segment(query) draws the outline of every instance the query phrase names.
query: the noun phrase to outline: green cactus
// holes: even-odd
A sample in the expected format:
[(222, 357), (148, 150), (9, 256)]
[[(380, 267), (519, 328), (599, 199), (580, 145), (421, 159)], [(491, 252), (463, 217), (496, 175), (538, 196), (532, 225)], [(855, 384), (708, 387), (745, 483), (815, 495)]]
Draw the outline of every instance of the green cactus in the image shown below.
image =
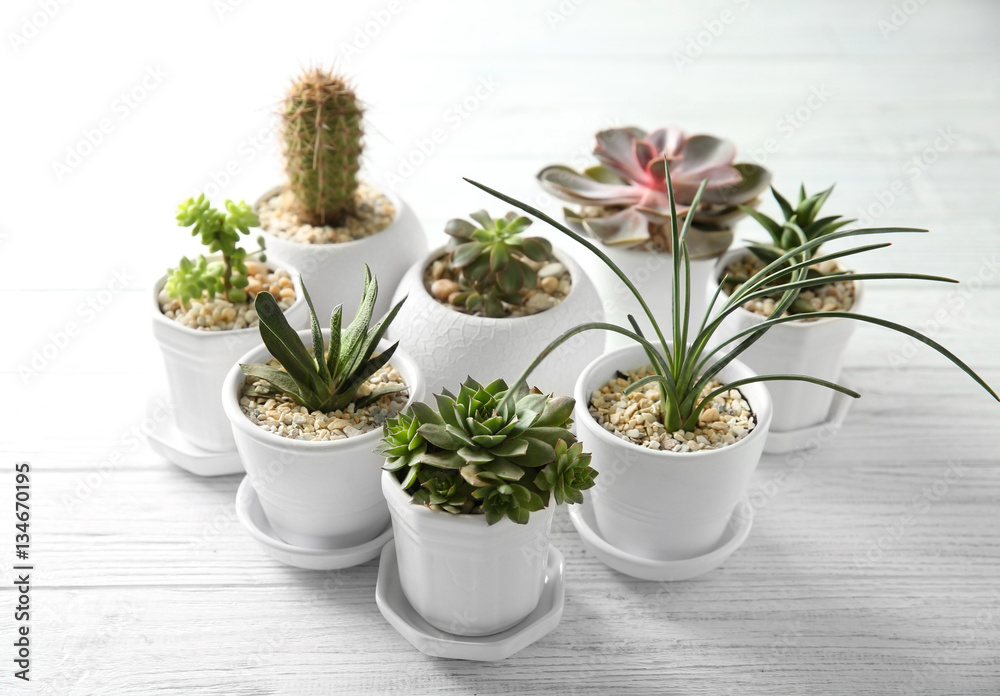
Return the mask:
[(296, 212), (302, 221), (312, 225), (337, 225), (353, 209), (362, 149), (362, 122), (363, 110), (350, 85), (341, 77), (319, 68), (306, 71), (294, 82), (284, 101), (282, 116), (282, 127), (286, 171), (290, 191), (295, 201)]

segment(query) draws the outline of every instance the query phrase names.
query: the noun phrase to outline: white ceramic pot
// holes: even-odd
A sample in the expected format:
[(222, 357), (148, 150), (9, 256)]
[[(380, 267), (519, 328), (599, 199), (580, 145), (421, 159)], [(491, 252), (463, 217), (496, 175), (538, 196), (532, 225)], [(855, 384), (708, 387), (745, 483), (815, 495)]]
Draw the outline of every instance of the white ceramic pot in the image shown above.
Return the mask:
[[(673, 260), (670, 254), (623, 248), (603, 244), (599, 246), (623, 272), (642, 294), (668, 340), (672, 325)], [(630, 313), (635, 317), (647, 338), (655, 336), (652, 327), (638, 302), (618, 276), (606, 266), (602, 260), (588, 250), (581, 248), (573, 255), (590, 277), (600, 296), (608, 322), (632, 330), (627, 317)], [(701, 290), (712, 275), (715, 265), (715, 259), (699, 259), (691, 261), (691, 295), (689, 331), (696, 331), (707, 304)], [(626, 337), (608, 331), (605, 344), (608, 350), (628, 345), (632, 342)]]
[[(346, 323), (353, 316), (363, 294), (363, 267), (367, 263), (379, 284), (379, 293), (374, 312), (376, 320), (391, 308), (390, 300), (401, 279), (411, 265), (426, 254), (427, 242), (421, 224), (410, 207), (392, 192), (382, 191), (395, 207), (396, 214), (392, 223), (383, 230), (364, 239), (341, 243), (313, 244), (292, 241), (274, 236), (262, 228), (268, 257), (294, 267), (301, 273), (315, 307), (331, 307), (343, 303)], [(262, 196), (256, 204), (274, 195), (282, 187), (276, 187)]]
[[(604, 539), (621, 551), (650, 559), (668, 561), (695, 558), (712, 551), (719, 543), (737, 504), (744, 495), (762, 452), (771, 418), (771, 402), (766, 388), (757, 382), (739, 388), (757, 418), (757, 425), (746, 437), (732, 445), (716, 450), (681, 453), (650, 450), (623, 440), (600, 427), (588, 410), (591, 395), (620, 371), (624, 372), (650, 364), (641, 346), (634, 344), (606, 354), (591, 363), (581, 374), (575, 392), (576, 404), (574, 418), (584, 449), (592, 453), (592, 466), (599, 472), (591, 497), (596, 522)], [(719, 374), (723, 383), (751, 376), (750, 368), (735, 360)]]
[(454, 515), (413, 504), (393, 473), (382, 472), (382, 490), (391, 512), (399, 575), (403, 592), (413, 608), (431, 625), (448, 633), (465, 636), (485, 636), (503, 631), (526, 618), (538, 604), (544, 585), (554, 501), (545, 509), (531, 514), (527, 525), (518, 525), (506, 518), (489, 527), (483, 515)]
[[(163, 315), (159, 305), (158, 296), (166, 281), (165, 276), (158, 280), (153, 289), (153, 332), (163, 355), (176, 424), (185, 438), (198, 447), (211, 452), (232, 451), (235, 446), (233, 435), (218, 397), (224, 380), (234, 362), (261, 341), (258, 327), (223, 331), (200, 331), (185, 326)], [(296, 290), (296, 300), (285, 312), (286, 320), (294, 327), (308, 326), (308, 310), (295, 273), (291, 268)]]
[[(511, 384), (549, 342), (577, 324), (604, 320), (597, 292), (587, 276), (568, 254), (556, 251), (555, 256), (571, 273), (572, 285), (569, 295), (554, 307), (537, 314), (523, 317), (495, 318), (468, 315), (443, 305), (430, 295), (423, 282), (424, 271), (429, 264), (446, 250), (441, 247), (414, 264), (403, 278), (393, 300), (394, 304), (406, 295), (407, 299), (388, 331), (388, 335), (405, 347), (421, 368), (430, 393), (437, 394), (445, 387), (454, 393), (467, 376), (488, 381), (501, 377)], [(529, 383), (548, 393), (570, 395), (577, 377), (583, 368), (603, 351), (604, 337), (602, 331), (588, 331), (573, 337), (557, 349), (538, 366), (529, 378)]]
[[(380, 473), (384, 459), (374, 452), (382, 433), (380, 428), (355, 437), (333, 441), (310, 441), (290, 439), (271, 433), (252, 423), (238, 404), (245, 377), (238, 364), (263, 363), (272, 357), (267, 348), (262, 345), (245, 354), (230, 370), (221, 391), (222, 400), (242, 461), (272, 529), (282, 540), (300, 547), (333, 549), (353, 547), (375, 538), (389, 523), (388, 511), (380, 489)], [(424, 386), (419, 370), (406, 352), (398, 348), (390, 360), (409, 387), (409, 403), (423, 398)], [(308, 346), (310, 333), (307, 329), (299, 334)], [(380, 351), (388, 348), (390, 343), (384, 339), (379, 345)], [(330, 338), (327, 329), (323, 337)]]
[[(772, 327), (754, 344), (739, 356), (756, 374), (798, 374), (838, 382), (847, 346), (859, 322), (841, 318), (811, 321), (790, 322)], [(774, 413), (771, 428), (774, 433), (785, 433), (821, 424), (827, 420), (835, 392), (819, 385), (796, 381), (774, 381), (766, 383), (772, 397)], [(739, 308), (725, 319), (713, 337), (718, 342), (764, 321), (761, 315)], [(717, 280), (727, 266), (749, 252), (741, 247), (727, 252), (719, 262), (708, 285), (709, 299), (717, 286)], [(863, 283), (855, 282), (855, 300), (851, 311), (858, 312), (863, 298)]]

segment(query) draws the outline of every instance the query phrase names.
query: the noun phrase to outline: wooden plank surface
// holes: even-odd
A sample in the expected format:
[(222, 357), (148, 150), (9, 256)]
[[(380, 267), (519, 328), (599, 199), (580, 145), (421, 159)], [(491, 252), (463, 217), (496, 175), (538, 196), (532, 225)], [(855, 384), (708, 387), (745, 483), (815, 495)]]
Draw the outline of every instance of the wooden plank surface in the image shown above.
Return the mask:
[[(200, 480), (158, 459), (140, 436), (147, 405), (162, 389), (162, 370), (147, 315), (151, 282), (193, 244), (171, 224), (174, 205), (236, 164), (218, 195), (251, 200), (281, 178), (272, 114), (290, 75), (309, 62), (340, 60), (370, 106), (366, 176), (386, 186), (437, 128), (446, 135), (397, 186), (436, 242), (445, 220), (493, 203), (459, 179), (469, 175), (557, 212), (560, 204), (543, 198), (532, 177), (544, 164), (585, 162), (594, 131), (612, 124), (675, 125), (732, 137), (744, 155), (772, 168), (778, 188), (838, 186), (829, 208), (851, 216), (932, 229), (860, 261), (859, 268), (948, 274), (961, 286), (869, 285), (868, 311), (930, 332), (994, 384), (1000, 384), (1000, 130), (1000, 6), (990, 0), (790, 3), (773, 0), (651, 3), (638, 0), (473, 3), (445, 0), (344, 3), (184, 2), (151, 6), (109, 0), (63, 6), (23, 44), (6, 43), (0, 86), (6, 96), (0, 186), (8, 194), (0, 228), (5, 318), (0, 367), (0, 468), (10, 497), (16, 458), (33, 463), (32, 683), (13, 680), (9, 647), (0, 648), (0, 693), (246, 695), (355, 693), (998, 694), (1000, 679), (1000, 408), (942, 358), (872, 326), (857, 330), (843, 378), (863, 393), (835, 440), (808, 454), (764, 457), (748, 493), (757, 513), (747, 544), (715, 572), (684, 583), (644, 583), (609, 570), (585, 551), (564, 510), (556, 511), (554, 542), (567, 556), (567, 601), (558, 630), (501, 664), (478, 664), (427, 658), (409, 646), (382, 618), (373, 602), (377, 562), (330, 574), (292, 569), (269, 560), (239, 525), (232, 507), (239, 476)], [(0, 644), (11, 644), (13, 538), (0, 540)], [(104, 118), (112, 131), (65, 177), (52, 170)], [(71, 321), (81, 330), (35, 373), (22, 371)], [(21, 0), (5, 6), (3, 26), (17, 34), (41, 5)], [(143, 99), (125, 109), (120, 99), (151, 73)], [(359, 37), (381, 16), (385, 23), (365, 45)], [(457, 119), (455, 107), (468, 98), (476, 107)]]

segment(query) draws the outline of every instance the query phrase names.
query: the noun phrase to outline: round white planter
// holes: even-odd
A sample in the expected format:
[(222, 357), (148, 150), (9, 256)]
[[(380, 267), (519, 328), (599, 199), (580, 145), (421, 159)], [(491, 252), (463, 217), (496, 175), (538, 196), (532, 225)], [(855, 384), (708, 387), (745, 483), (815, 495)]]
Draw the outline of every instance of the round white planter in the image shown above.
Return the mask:
[[(207, 451), (216, 452), (232, 451), (235, 447), (233, 435), (218, 397), (224, 380), (234, 362), (261, 341), (258, 327), (223, 331), (201, 331), (190, 328), (164, 316), (159, 306), (158, 296), (166, 281), (166, 275), (154, 284), (152, 321), (154, 334), (163, 355), (176, 424), (181, 433), (193, 444)], [(308, 310), (295, 272), (290, 268), (296, 288), (296, 300), (285, 312), (286, 320), (294, 327), (307, 326)]]
[[(576, 404), (574, 418), (584, 449), (593, 453), (592, 466), (599, 472), (591, 497), (596, 522), (604, 539), (621, 551), (650, 559), (669, 561), (699, 557), (713, 550), (719, 543), (737, 504), (744, 494), (761, 455), (771, 419), (771, 402), (766, 388), (758, 382), (740, 387), (758, 420), (754, 430), (735, 444), (716, 450), (682, 453), (649, 450), (623, 440), (600, 427), (588, 410), (591, 394), (615, 376), (616, 371), (626, 371), (650, 364), (641, 346), (635, 344), (606, 354), (593, 362), (582, 373), (575, 389)], [(719, 375), (724, 383), (751, 376), (750, 368), (734, 360)]]
[[(238, 404), (245, 377), (238, 364), (263, 363), (272, 357), (267, 348), (262, 345), (248, 352), (231, 368), (221, 389), (222, 400), (242, 461), (272, 529), (284, 542), (303, 547), (332, 549), (353, 547), (375, 538), (389, 523), (388, 511), (380, 489), (380, 473), (384, 459), (374, 452), (382, 433), (380, 428), (352, 438), (333, 441), (310, 441), (290, 439), (268, 432), (251, 422)], [(423, 398), (424, 386), (419, 370), (405, 351), (397, 349), (390, 360), (409, 387), (409, 403)], [(298, 333), (308, 345), (310, 333), (306, 330)], [(378, 346), (381, 351), (391, 344), (384, 339)], [(324, 337), (328, 339), (330, 331), (324, 330)]]
[[(350, 320), (363, 295), (363, 266), (367, 263), (379, 284), (379, 293), (374, 312), (376, 320), (391, 308), (390, 299), (404, 274), (411, 265), (426, 254), (427, 242), (421, 225), (411, 208), (394, 193), (382, 191), (395, 207), (396, 213), (394, 220), (388, 227), (366, 238), (348, 242), (323, 244), (308, 244), (277, 237), (262, 228), (268, 257), (296, 268), (302, 275), (315, 307), (331, 307), (343, 303), (345, 319)], [(255, 207), (278, 191), (282, 187), (276, 187), (262, 196)]]
[[(858, 322), (840, 318), (790, 322), (772, 327), (754, 344), (739, 356), (756, 374), (799, 374), (835, 382), (839, 379), (847, 346)], [(795, 431), (827, 421), (835, 391), (818, 385), (796, 381), (775, 381), (766, 383), (772, 397), (774, 413), (770, 430), (776, 433)], [(765, 317), (740, 307), (725, 319), (714, 336), (720, 341), (764, 321)], [(742, 248), (730, 249), (720, 260), (707, 287), (709, 299), (717, 286), (716, 280), (727, 266), (749, 252)], [(851, 311), (858, 312), (863, 299), (863, 283), (855, 282), (855, 298)]]
[[(668, 332), (672, 324), (673, 259), (670, 254), (623, 248), (602, 244), (598, 247), (610, 257), (642, 294), (664, 332)], [(635, 317), (647, 338), (655, 336), (652, 327), (638, 302), (625, 285), (597, 256), (580, 247), (573, 255), (590, 277), (600, 296), (608, 322), (632, 330), (627, 317), (630, 313)], [(715, 265), (715, 259), (700, 259), (691, 261), (691, 294), (689, 331), (696, 331), (707, 304), (700, 291), (712, 275)], [(605, 337), (607, 350), (632, 344), (627, 337), (608, 332)]]
[(414, 505), (392, 472), (382, 472), (382, 490), (391, 513), (401, 588), (413, 608), (431, 625), (448, 633), (465, 636), (483, 636), (500, 632), (520, 622), (536, 608), (543, 590), (554, 507), (554, 501), (545, 509), (531, 514), (527, 525), (518, 525), (506, 518), (489, 527), (483, 515), (457, 515), (434, 511), (422, 505)]
[[(435, 394), (446, 388), (454, 392), (468, 375), (485, 383), (501, 377), (511, 384), (549, 342), (577, 324), (604, 320), (597, 292), (587, 276), (568, 254), (556, 251), (555, 256), (571, 273), (572, 285), (569, 295), (554, 307), (537, 314), (523, 317), (495, 318), (468, 315), (443, 305), (428, 293), (423, 281), (425, 267), (446, 251), (440, 247), (412, 266), (402, 280), (392, 303), (408, 298), (388, 331), (388, 335), (405, 347), (418, 364), (425, 378), (429, 392)], [(570, 395), (580, 370), (603, 351), (604, 332), (590, 331), (574, 336), (557, 349), (538, 366), (529, 378), (529, 383), (547, 393)]]

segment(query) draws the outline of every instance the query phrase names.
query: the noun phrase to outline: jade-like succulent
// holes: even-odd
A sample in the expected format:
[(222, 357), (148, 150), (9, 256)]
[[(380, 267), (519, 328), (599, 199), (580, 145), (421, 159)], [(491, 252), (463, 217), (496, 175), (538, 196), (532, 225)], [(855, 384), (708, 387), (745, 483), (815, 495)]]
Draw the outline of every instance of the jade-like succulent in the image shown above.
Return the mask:
[(186, 308), (192, 299), (222, 295), (234, 303), (244, 302), (248, 296), (244, 289), (248, 284), (246, 258), (256, 255), (259, 261), (265, 261), (263, 236), (257, 238), (260, 249), (250, 252), (239, 246), (240, 234), (249, 235), (249, 228), (259, 226), (259, 219), (250, 206), (244, 202), (225, 201), (226, 213), (213, 208), (202, 193), (196, 199), (190, 198), (179, 205), (176, 217), (179, 226), (192, 227), (192, 236), (200, 236), (202, 244), (212, 253), (221, 254), (222, 261), (209, 261), (201, 254), (196, 261), (183, 256), (177, 268), (169, 270), (165, 290), (168, 296), (179, 299)]
[(583, 502), (582, 491), (592, 487), (597, 474), (569, 427), (575, 402), (572, 398), (547, 396), (535, 390), (510, 391), (504, 381), (499, 379), (484, 387), (469, 377), (456, 396), (446, 390), (436, 397), (437, 411), (424, 403), (415, 403), (405, 412), (386, 421), (378, 452), (386, 457), (385, 469), (394, 472), (414, 503), (453, 514), (482, 513), (490, 526), (506, 517), (519, 524), (527, 523), (531, 513), (547, 506), (553, 496), (557, 504)]
[(281, 365), (281, 369), (265, 364), (240, 364), (241, 370), (245, 375), (264, 380), (277, 390), (286, 394), (311, 411), (331, 412), (345, 409), (353, 402), (356, 408), (364, 408), (382, 396), (407, 389), (405, 385), (385, 385), (360, 398), (355, 398), (362, 384), (389, 361), (398, 343), (375, 356), (375, 349), (405, 299), (396, 304), (375, 326), (369, 327), (378, 292), (377, 282), (366, 264), (364, 293), (355, 317), (347, 329), (342, 332), (342, 304), (335, 307), (331, 318), (329, 346), (325, 348), (322, 332), (310, 297), (303, 283), (302, 290), (309, 309), (312, 342), (312, 353), (289, 324), (277, 303), (269, 293), (259, 293), (255, 303), (261, 337), (264, 344)]
[(461, 218), (452, 219), (446, 224), (445, 232), (451, 236), (449, 265), (458, 271), (460, 291), (451, 300), (453, 304), (472, 310), (477, 310), (490, 317), (504, 316), (503, 303), (519, 304), (527, 291), (534, 288), (538, 281), (536, 272), (519, 257), (524, 257), (539, 262), (549, 260), (553, 251), (550, 242), (542, 237), (524, 237), (521, 233), (531, 224), (531, 220), (511, 212), (502, 218), (494, 219), (484, 209), (469, 215), (480, 227)]
[(289, 186), (299, 218), (313, 226), (341, 224), (345, 215), (353, 210), (362, 150), (362, 124), (363, 110), (353, 90), (344, 78), (318, 68), (305, 71), (294, 83), (284, 101), (282, 115), (282, 133), (284, 144), (285, 166)]
[[(825, 237), (854, 221), (837, 216), (817, 217), (820, 210), (833, 191), (833, 186), (817, 194), (808, 197), (803, 183), (800, 187), (797, 207), (793, 208), (787, 199), (771, 186), (771, 191), (781, 210), (784, 220), (779, 222), (754, 209), (741, 206), (743, 210), (761, 225), (771, 237), (772, 244), (751, 243), (746, 248), (765, 265), (774, 262), (787, 252), (806, 242)], [(813, 305), (797, 297), (788, 310), (790, 314), (815, 311)], [(828, 275), (811, 266), (806, 277), (819, 278)], [(748, 278), (730, 274), (727, 279), (730, 283), (739, 284), (746, 282)], [(821, 247), (817, 246), (805, 252), (805, 259), (813, 259)], [(783, 279), (779, 275), (776, 280), (787, 280), (791, 270)]]
[[(660, 128), (649, 133), (634, 127), (608, 129), (597, 133), (594, 154), (600, 163), (579, 173), (563, 165), (548, 166), (537, 174), (543, 188), (560, 199), (585, 206), (582, 211), (564, 210), (567, 220), (603, 243), (628, 247), (640, 245), (654, 239), (666, 251), (670, 250), (670, 209), (666, 183), (666, 162), (670, 162), (677, 213), (684, 216), (694, 207), (692, 235), (688, 242), (692, 258), (716, 256), (724, 252), (732, 242), (732, 224), (744, 214), (740, 206), (752, 202), (770, 181), (770, 172), (756, 164), (735, 163), (736, 149), (732, 142), (709, 135), (686, 136), (676, 127)], [(703, 179), (709, 181), (699, 204), (694, 206), (694, 197)]]

